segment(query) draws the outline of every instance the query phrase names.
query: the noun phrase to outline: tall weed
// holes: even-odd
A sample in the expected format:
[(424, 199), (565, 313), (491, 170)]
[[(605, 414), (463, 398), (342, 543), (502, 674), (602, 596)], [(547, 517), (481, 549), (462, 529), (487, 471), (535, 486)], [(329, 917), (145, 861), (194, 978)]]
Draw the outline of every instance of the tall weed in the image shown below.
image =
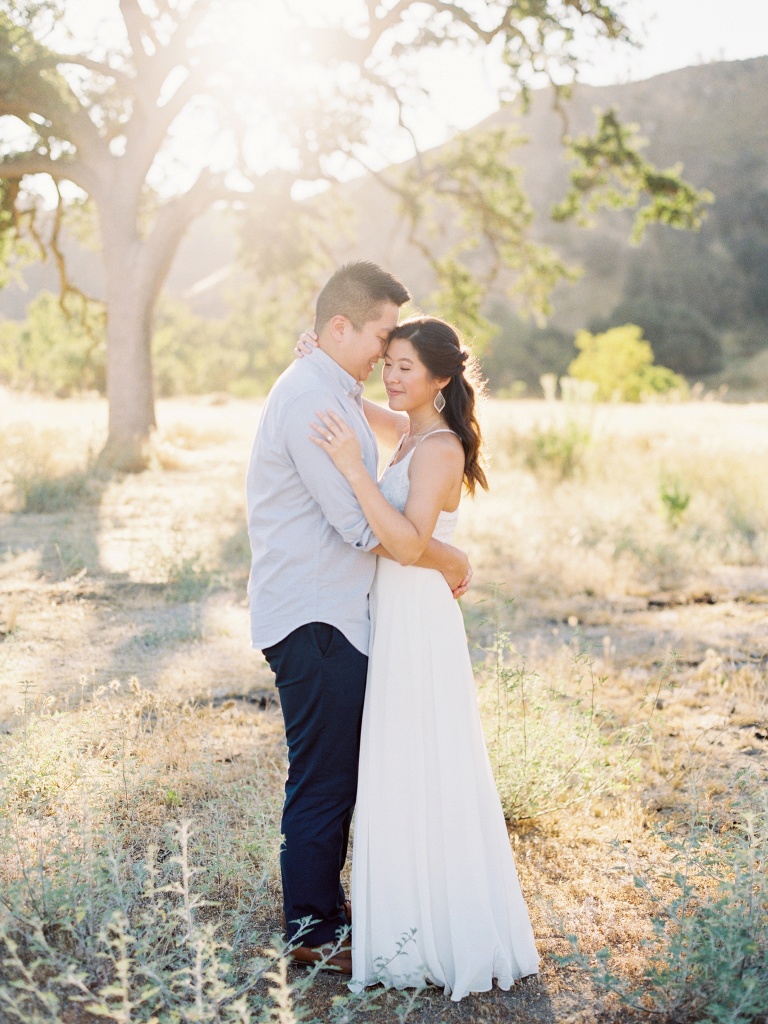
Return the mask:
[(528, 441), (525, 459), (526, 466), (533, 472), (547, 472), (559, 480), (569, 479), (583, 471), (585, 456), (591, 442), (591, 434), (590, 429), (570, 419), (561, 430), (555, 427), (536, 427)]
[[(283, 764), (272, 762), (272, 731), (243, 765), (232, 751), (237, 727), (247, 729), (246, 747), (254, 747), (253, 729), (263, 734), (267, 720), (235, 708), (202, 708), (146, 692), (135, 683), (127, 696), (118, 685), (102, 688), (75, 708), (57, 705), (51, 697), (36, 702), (27, 694), (17, 730), (0, 739), (0, 1020), (24, 1024), (111, 1021), (121, 1024), (197, 1023), (252, 1024), (305, 1019), (316, 969), (291, 981), (287, 975), (283, 942), (263, 931), (263, 918), (274, 916)], [(327, 1020), (349, 1023), (370, 1008), (378, 994), (336, 996)], [(168, 808), (181, 808), (181, 821), (167, 822)]]
[(638, 747), (650, 738), (649, 726), (665, 673), (661, 673), (653, 692), (643, 697), (632, 725), (621, 725), (597, 702), (603, 679), (596, 675), (593, 659), (585, 649), (571, 649), (568, 660), (552, 663), (546, 675), (529, 671), (512, 644), (510, 633), (501, 627), (497, 598), (491, 622), (493, 637), (478, 672), (479, 696), (490, 756), (504, 812), (509, 820), (533, 818), (609, 793), (624, 791), (639, 774)]
[(58, 430), (42, 429), (36, 430), (9, 429), (0, 432), (0, 498), (5, 509), (24, 513), (39, 514), (64, 512), (99, 501), (100, 482), (94, 471), (92, 450), (72, 450), (70, 441)]

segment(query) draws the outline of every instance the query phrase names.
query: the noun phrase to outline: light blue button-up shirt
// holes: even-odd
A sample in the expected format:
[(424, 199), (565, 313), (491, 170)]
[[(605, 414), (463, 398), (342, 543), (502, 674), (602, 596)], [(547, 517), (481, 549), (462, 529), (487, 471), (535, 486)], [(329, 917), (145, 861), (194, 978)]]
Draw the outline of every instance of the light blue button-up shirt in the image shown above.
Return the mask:
[(310, 440), (312, 422), (319, 422), (316, 414), (332, 408), (354, 428), (360, 440), (364, 463), (375, 479), (378, 454), (376, 442), (363, 413), (361, 385), (325, 353), (318, 349), (310, 357), (295, 361), (277, 380), (267, 399), (252, 450), (247, 479), (248, 526), (252, 557), (249, 585), (252, 647), (260, 649), (273, 645), (301, 625), (316, 621), (336, 626), (359, 651), (368, 654), (370, 626), (367, 596), (375, 573), (376, 556), (369, 552), (378, 544), (346, 479), (335, 467), (327, 454)]

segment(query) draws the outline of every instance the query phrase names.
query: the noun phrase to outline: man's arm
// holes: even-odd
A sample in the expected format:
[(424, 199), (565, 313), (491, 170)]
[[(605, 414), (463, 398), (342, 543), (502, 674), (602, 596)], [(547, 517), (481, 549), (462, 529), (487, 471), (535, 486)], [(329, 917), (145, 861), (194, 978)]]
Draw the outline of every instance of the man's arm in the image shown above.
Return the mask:
[(310, 423), (316, 416), (316, 409), (328, 405), (329, 396), (322, 392), (306, 392), (292, 402), (285, 420), (284, 437), (286, 449), (306, 489), (320, 507), (326, 519), (345, 541), (360, 550), (370, 551), (376, 547), (377, 541), (348, 482), (342, 474), (338, 472), (331, 461), (310, 439)]

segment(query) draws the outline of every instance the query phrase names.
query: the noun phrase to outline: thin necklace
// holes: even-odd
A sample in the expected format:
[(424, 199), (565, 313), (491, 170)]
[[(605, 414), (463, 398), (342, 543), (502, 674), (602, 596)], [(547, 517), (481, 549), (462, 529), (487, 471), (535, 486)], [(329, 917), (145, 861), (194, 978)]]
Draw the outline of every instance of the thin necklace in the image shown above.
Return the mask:
[(421, 431), (413, 433), (409, 431), (410, 432), (406, 435), (406, 439), (417, 437), (424, 436), (430, 432), (435, 425), (442, 422), (441, 418), (439, 417), (433, 421), (426, 430)]

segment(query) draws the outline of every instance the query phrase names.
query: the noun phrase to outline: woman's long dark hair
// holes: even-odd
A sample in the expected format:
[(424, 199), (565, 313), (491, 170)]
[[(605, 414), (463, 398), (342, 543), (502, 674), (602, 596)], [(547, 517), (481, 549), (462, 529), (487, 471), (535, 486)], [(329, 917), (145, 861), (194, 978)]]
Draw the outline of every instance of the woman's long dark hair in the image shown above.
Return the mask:
[(468, 351), (462, 348), (460, 339), (455, 330), (443, 320), (431, 317), (422, 317), (408, 320), (397, 326), (388, 337), (390, 342), (396, 338), (404, 338), (411, 342), (420, 360), (434, 378), (451, 378), (442, 390), (446, 403), (442, 413), (448, 427), (456, 433), (462, 444), (465, 454), (464, 481), (470, 495), (475, 493), (476, 484), (487, 490), (488, 485), (482, 462), (482, 435), (475, 411), (476, 396), (482, 393), (484, 385), (476, 362)]

